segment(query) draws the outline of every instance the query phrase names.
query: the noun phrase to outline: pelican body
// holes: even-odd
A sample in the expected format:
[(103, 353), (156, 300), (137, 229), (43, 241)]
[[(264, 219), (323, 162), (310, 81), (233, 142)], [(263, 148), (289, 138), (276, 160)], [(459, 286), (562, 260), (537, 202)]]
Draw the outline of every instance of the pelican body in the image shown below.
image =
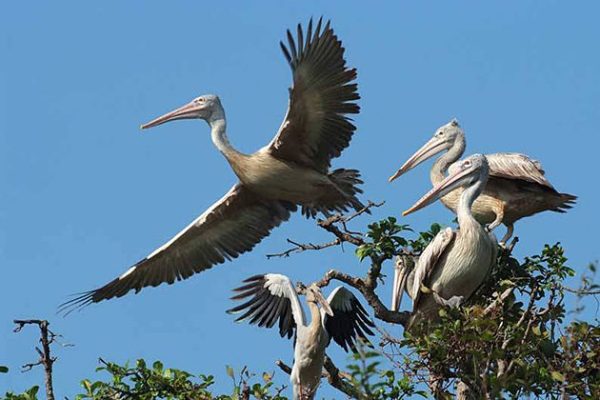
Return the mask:
[(323, 27), (320, 19), (313, 31), (312, 19), (305, 33), (299, 24), (296, 41), (288, 30), (288, 45), (280, 44), (293, 73), (293, 82), (287, 114), (278, 132), (271, 143), (252, 154), (244, 154), (233, 147), (227, 137), (225, 112), (220, 99), (215, 95), (198, 96), (190, 102), (143, 125), (142, 129), (152, 128), (171, 121), (186, 119), (203, 119), (209, 124), (212, 142), (228, 162), (239, 181), (227, 193), (187, 227), (168, 242), (134, 265), (120, 276), (102, 287), (83, 294), (60, 306), (66, 311), (115, 297), (121, 297), (133, 289), (137, 293), (145, 287), (175, 282), (234, 258), (250, 250), (300, 206), (305, 217), (314, 217), (319, 213), (344, 212), (351, 208), (359, 210), (364, 207), (356, 196), (362, 192), (358, 186), (362, 182), (358, 171), (351, 169), (330, 170), (331, 160), (339, 156), (348, 145), (356, 128), (347, 115), (359, 112), (355, 69), (347, 68), (342, 45), (328, 23)]
[[(418, 318), (435, 319), (439, 305), (455, 305), (469, 298), (483, 282), (496, 261), (497, 247), (495, 236), (479, 223), (472, 214), (471, 208), (485, 186), (489, 172), (489, 166), (485, 156), (476, 154), (454, 165), (448, 176), (403, 214), (407, 215), (428, 205), (460, 187), (464, 188), (456, 206), (459, 228), (455, 230), (448, 228), (440, 231), (420, 256), (412, 273), (403, 268), (396, 269), (396, 273), (392, 303), (392, 310), (398, 310), (404, 289), (413, 300), (413, 316), (409, 326)], [(421, 289), (423, 285), (431, 289), (431, 293), (423, 293)]]
[[(472, 208), (473, 215), (480, 223), (489, 224), (490, 231), (502, 223), (507, 226), (507, 232), (500, 242), (506, 242), (512, 235), (515, 222), (520, 219), (544, 211), (549, 210), (562, 213), (571, 208), (576, 199), (573, 195), (558, 192), (546, 178), (540, 162), (519, 153), (496, 153), (486, 155), (489, 165), (489, 179), (481, 194), (475, 201)], [(430, 172), (430, 179), (433, 185), (439, 184), (446, 176), (450, 167), (456, 163), (464, 153), (466, 145), (465, 135), (457, 120), (455, 119), (437, 130), (432, 139), (411, 156), (390, 179), (390, 182), (426, 160), (444, 151), (447, 151), (436, 160)], [(441, 201), (448, 208), (456, 213), (463, 189), (459, 188), (442, 197)]]
[(235, 322), (247, 320), (251, 323), (270, 328), (278, 323), (280, 336), (291, 338), (295, 332), (294, 361), (290, 377), (293, 389), (293, 400), (313, 400), (321, 380), (326, 349), (332, 339), (346, 351), (355, 350), (356, 340), (360, 339), (368, 343), (367, 335), (373, 335), (371, 328), (375, 326), (358, 300), (353, 294), (342, 286), (337, 287), (326, 300), (316, 285), (309, 286), (305, 291), (306, 301), (310, 311), (310, 319), (307, 319), (295, 289), (288, 277), (278, 274), (267, 274), (250, 277), (244, 281), (245, 285), (236, 289), (237, 294), (231, 299), (238, 300), (249, 298), (246, 302), (227, 311), (232, 314), (243, 313)]

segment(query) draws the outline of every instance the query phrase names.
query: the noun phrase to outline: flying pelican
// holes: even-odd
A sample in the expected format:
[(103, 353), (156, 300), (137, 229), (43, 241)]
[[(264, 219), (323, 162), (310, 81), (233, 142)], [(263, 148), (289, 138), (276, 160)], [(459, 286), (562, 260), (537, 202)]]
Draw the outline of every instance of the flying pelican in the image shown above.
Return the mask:
[[(305, 295), (311, 314), (308, 321), (295, 289), (288, 277), (280, 274), (255, 275), (245, 280), (246, 285), (233, 290), (238, 293), (232, 299), (239, 300), (251, 297), (248, 301), (226, 312), (231, 313), (245, 313), (236, 319), (236, 323), (250, 318), (250, 323), (263, 327), (271, 328), (278, 322), (280, 336), (290, 338), (295, 334), (294, 362), (290, 378), (293, 388), (293, 400), (309, 400), (314, 398), (321, 378), (326, 348), (332, 339), (346, 351), (350, 349), (355, 351), (358, 337), (368, 344), (366, 334), (373, 335), (373, 323), (356, 297), (348, 290), (341, 286), (334, 289), (326, 300), (316, 284), (306, 287)], [(317, 305), (321, 305), (323, 313)]]
[[(563, 213), (572, 207), (577, 197), (566, 193), (559, 193), (546, 178), (540, 162), (520, 153), (496, 153), (487, 155), (489, 166), (489, 180), (482, 193), (475, 201), (472, 210), (474, 216), (480, 223), (489, 224), (488, 228), (492, 230), (502, 223), (508, 228), (500, 243), (506, 243), (513, 233), (515, 222), (520, 219), (547, 210)], [(396, 173), (388, 179), (392, 181), (424, 161), (443, 151), (448, 151), (437, 159), (430, 172), (430, 179), (433, 185), (439, 184), (444, 178), (449, 168), (463, 155), (466, 146), (465, 135), (457, 120), (453, 120), (439, 128), (431, 139), (408, 159)], [(444, 205), (456, 213), (462, 189), (448, 193), (441, 200)]]
[(323, 28), (321, 18), (313, 31), (312, 19), (305, 34), (298, 24), (296, 41), (287, 30), (288, 47), (279, 43), (294, 75), (287, 113), (277, 134), (269, 144), (252, 154), (244, 154), (234, 149), (227, 138), (225, 112), (217, 95), (204, 95), (196, 98), (189, 103), (143, 125), (142, 129), (154, 127), (170, 121), (185, 119), (203, 119), (210, 125), (212, 141), (228, 162), (239, 180), (226, 194), (181, 232), (117, 278), (100, 288), (84, 293), (61, 306), (64, 310), (126, 295), (131, 289), (138, 293), (142, 288), (182, 280), (250, 250), (300, 206), (307, 217), (315, 217), (317, 213), (344, 212), (350, 207), (358, 210), (364, 207), (356, 196), (363, 192), (356, 186), (362, 182), (358, 171), (350, 169), (329, 170), (332, 159), (338, 157), (349, 144), (355, 128), (347, 114), (355, 114), (359, 112), (356, 78), (356, 69), (347, 69), (342, 44), (327, 21)]
[[(449, 175), (440, 182), (402, 215), (407, 215), (428, 205), (459, 187), (463, 187), (457, 206), (458, 230), (447, 228), (439, 232), (419, 257), (413, 273), (402, 267), (396, 269), (391, 310), (399, 310), (403, 289), (413, 300), (413, 314), (409, 326), (418, 318), (435, 319), (437, 310), (441, 304), (456, 305), (469, 298), (482, 283), (496, 261), (497, 245), (495, 236), (480, 224), (473, 216), (471, 208), (477, 198), (484, 189), (490, 169), (486, 156), (475, 154), (455, 164), (450, 168)], [(431, 292), (426, 294), (422, 292), (422, 286), (430, 288)]]

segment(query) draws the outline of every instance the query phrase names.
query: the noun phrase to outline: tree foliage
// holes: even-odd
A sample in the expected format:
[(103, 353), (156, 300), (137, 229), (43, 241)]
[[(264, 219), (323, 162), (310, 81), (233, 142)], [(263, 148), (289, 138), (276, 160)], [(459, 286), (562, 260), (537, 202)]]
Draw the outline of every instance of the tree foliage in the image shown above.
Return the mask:
[[(563, 247), (558, 243), (544, 246), (540, 253), (518, 260), (511, 254), (511, 247), (500, 251), (497, 263), (487, 280), (472, 298), (458, 308), (440, 309), (440, 321), (431, 326), (425, 323), (397, 337), (382, 329), (379, 347), (375, 349), (360, 347), (342, 371), (333, 365), (324, 372), (328, 381), (346, 397), (380, 400), (422, 397), (451, 398), (569, 398), (594, 399), (600, 392), (600, 328), (597, 317), (592, 321), (579, 320), (587, 299), (598, 294), (598, 286), (593, 283), (596, 265), (591, 263), (588, 271), (581, 276), (581, 288), (571, 289), (564, 282), (576, 273), (569, 265)], [(237, 374), (227, 366), (232, 388), (229, 394), (216, 394), (213, 389), (215, 381), (212, 375), (193, 374), (173, 368), (165, 368), (159, 360), (150, 365), (140, 359), (133, 366), (101, 361), (95, 379), (84, 379), (77, 400), (92, 399), (243, 399), (286, 400), (287, 383), (269, 374), (254, 375), (245, 368)], [(399, 256), (414, 261), (442, 227), (436, 223), (429, 230), (416, 234), (406, 225), (401, 225), (392, 217), (370, 224), (365, 234), (347, 230), (345, 225), (351, 218), (336, 216), (318, 225), (336, 236), (336, 240), (325, 245), (303, 245), (281, 254), (287, 256), (296, 251), (317, 250), (346, 243), (353, 245), (358, 260), (371, 262), (366, 277), (354, 277), (332, 270), (318, 283), (323, 287), (333, 280), (340, 280), (360, 291), (379, 319), (401, 324), (403, 314), (387, 310), (375, 292), (378, 283), (386, 278), (381, 272), (383, 264)], [(3, 399), (37, 400), (38, 386), (19, 394), (6, 393)], [(0, 366), (0, 373), (9, 372), (6, 367)], [(251, 365), (252, 360), (243, 360)]]

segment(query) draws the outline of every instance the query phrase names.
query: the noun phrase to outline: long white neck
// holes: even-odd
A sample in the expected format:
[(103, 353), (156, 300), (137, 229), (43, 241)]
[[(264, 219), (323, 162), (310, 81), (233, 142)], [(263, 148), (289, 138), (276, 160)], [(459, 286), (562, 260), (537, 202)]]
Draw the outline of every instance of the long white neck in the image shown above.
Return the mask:
[(459, 225), (462, 229), (480, 225), (473, 216), (471, 210), (472, 205), (483, 189), (487, 181), (487, 177), (483, 177), (474, 184), (466, 188), (461, 195), (457, 207), (456, 212)]
[(210, 117), (207, 121), (211, 129), (211, 138), (213, 142), (217, 148), (228, 160), (231, 156), (239, 152), (236, 151), (230, 143), (227, 137), (226, 132), (226, 121), (224, 113), (215, 117)]
[(463, 155), (466, 147), (466, 141), (463, 134), (459, 134), (453, 144), (446, 153), (445, 153), (436, 160), (430, 172), (430, 179), (433, 185), (436, 185), (442, 181), (446, 176), (449, 167)]

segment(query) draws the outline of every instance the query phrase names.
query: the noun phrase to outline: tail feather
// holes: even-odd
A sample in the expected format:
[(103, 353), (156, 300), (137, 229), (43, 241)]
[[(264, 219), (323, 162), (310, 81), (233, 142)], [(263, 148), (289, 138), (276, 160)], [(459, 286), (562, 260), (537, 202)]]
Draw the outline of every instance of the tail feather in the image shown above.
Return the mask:
[(557, 193), (557, 200), (556, 204), (552, 209), (552, 211), (563, 213), (572, 208), (576, 204), (577, 196), (565, 193)]
[(340, 196), (336, 196), (335, 200), (329, 201), (321, 201), (317, 204), (304, 204), (302, 207), (302, 214), (308, 218), (315, 218), (319, 212), (328, 217), (333, 213), (345, 213), (352, 209), (358, 211), (366, 207), (356, 196), (364, 192), (357, 186), (364, 182), (360, 179), (360, 171), (352, 169), (336, 169), (328, 175), (332, 182), (336, 185), (340, 192)]

